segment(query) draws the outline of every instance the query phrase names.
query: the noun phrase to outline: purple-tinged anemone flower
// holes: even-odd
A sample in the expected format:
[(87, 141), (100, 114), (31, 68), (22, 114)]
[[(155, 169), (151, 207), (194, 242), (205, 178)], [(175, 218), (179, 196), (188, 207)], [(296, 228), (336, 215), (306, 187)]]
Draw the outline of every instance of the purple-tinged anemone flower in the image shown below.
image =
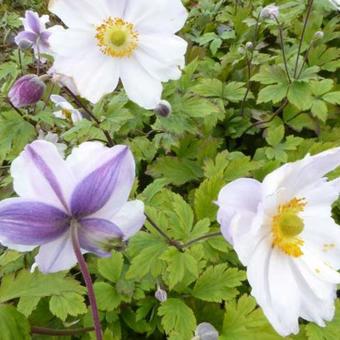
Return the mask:
[(117, 242), (126, 240), (137, 232), (143, 225), (145, 220), (143, 203), (137, 200), (127, 202), (135, 177), (135, 164), (132, 154), (127, 146), (120, 145), (109, 148), (98, 142), (87, 142), (74, 149), (71, 154), (64, 160), (53, 143), (39, 140), (27, 145), (24, 151), (12, 162), (11, 173), (14, 180), (14, 189), (20, 197), (7, 199), (0, 202), (0, 242), (9, 248), (21, 251), (28, 251), (40, 245), (39, 252), (35, 259), (37, 267), (45, 273), (67, 270), (75, 265), (77, 261), (72, 244), (72, 236), (76, 235), (83, 253), (90, 252), (102, 257), (110, 256), (111, 251)]
[(50, 29), (46, 29), (46, 25), (49, 21), (49, 15), (44, 15), (41, 17), (35, 12), (29, 10), (25, 12), (25, 16), (22, 20), (24, 27), (24, 31), (20, 32), (15, 38), (16, 44), (21, 48), (27, 48), (28, 46), (32, 46), (36, 54), (41, 53), (50, 53), (50, 46), (48, 40), (51, 34)]
[(43, 81), (37, 76), (33, 74), (29, 74), (22, 77), (17, 80), (12, 87), (9, 92), (8, 96), (12, 104), (17, 108), (26, 107), (37, 103), (42, 97), (45, 89), (45, 85)]

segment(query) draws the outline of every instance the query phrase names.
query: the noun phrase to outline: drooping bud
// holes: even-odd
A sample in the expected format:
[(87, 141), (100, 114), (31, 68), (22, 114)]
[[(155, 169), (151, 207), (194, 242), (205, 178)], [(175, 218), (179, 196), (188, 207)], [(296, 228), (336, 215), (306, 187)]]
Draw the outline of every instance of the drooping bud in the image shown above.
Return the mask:
[(37, 76), (33, 74), (29, 74), (22, 77), (17, 80), (12, 87), (9, 92), (8, 96), (10, 101), (16, 108), (20, 108), (32, 105), (37, 103), (42, 97), (44, 93), (45, 87), (46, 87), (43, 81)]
[(21, 40), (18, 43), (18, 47), (21, 49), (19, 50), (24, 50), (32, 48), (33, 44), (30, 40), (23, 40), (25, 39)]
[(250, 41), (248, 41), (245, 45), (246, 49), (251, 50), (255, 47), (254, 46), (252, 42)]
[(157, 106), (155, 109), (155, 113), (162, 117), (166, 118), (167, 117), (171, 114), (172, 110), (171, 104), (167, 101), (165, 100), (161, 100), (161, 101)]
[(318, 40), (323, 38), (324, 36), (324, 32), (320, 31), (318, 31), (314, 34), (314, 38)]
[(167, 292), (158, 285), (157, 288), (156, 292), (155, 293), (155, 298), (160, 302), (165, 302), (167, 299)]
[(195, 338), (193, 339), (202, 340), (217, 340), (219, 336), (219, 334), (215, 327), (209, 323), (205, 322), (203, 322), (197, 326), (195, 333)]
[(278, 18), (279, 14), (279, 7), (274, 4), (272, 4), (265, 7), (261, 10), (260, 17), (262, 19), (273, 19)]

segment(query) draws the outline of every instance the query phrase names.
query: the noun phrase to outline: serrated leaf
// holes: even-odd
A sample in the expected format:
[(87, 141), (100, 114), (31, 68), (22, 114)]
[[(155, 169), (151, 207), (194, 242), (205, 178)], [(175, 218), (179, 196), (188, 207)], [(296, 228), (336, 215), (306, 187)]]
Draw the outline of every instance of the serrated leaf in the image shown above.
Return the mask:
[(311, 91), (310, 85), (307, 83), (299, 81), (294, 81), (290, 86), (287, 97), (290, 103), (291, 103), (301, 110), (306, 110), (310, 108), (312, 104), (312, 100)]
[(287, 96), (288, 88), (287, 84), (278, 83), (280, 84), (270, 85), (264, 88), (260, 91), (258, 95), (257, 102), (258, 104), (263, 103), (271, 102), (275, 104), (279, 102), (284, 98)]
[(161, 323), (167, 335), (171, 337), (177, 336), (179, 340), (180, 339), (185, 340), (189, 340), (192, 338), (193, 332), (196, 326), (196, 320), (195, 316), (193, 312), (182, 300), (174, 298), (170, 298), (162, 304), (158, 310), (158, 315), (162, 317)]
[(236, 291), (232, 289), (239, 286), (240, 286), (242, 281), (246, 279), (245, 273), (234, 268), (227, 268), (227, 265), (223, 264), (208, 267), (204, 273), (200, 276), (195, 285), (193, 290), (192, 295), (200, 299), (211, 302), (222, 302), (222, 300), (230, 299), (230, 297), (234, 297)]
[(37, 306), (39, 302), (41, 299), (41, 297), (24, 296), (22, 297), (21, 297), (17, 306), (18, 311), (20, 312), (27, 317), (30, 316)]
[(98, 260), (97, 264), (99, 273), (106, 279), (112, 282), (117, 282), (120, 277), (124, 262), (122, 254), (117, 252), (113, 252), (110, 258), (103, 258)]
[(109, 284), (104, 282), (95, 282), (94, 284), (94, 288), (96, 299), (97, 299), (98, 309), (104, 311), (112, 311), (117, 307), (118, 307), (121, 301), (121, 299), (117, 292), (115, 288)]
[(322, 99), (331, 104), (335, 104), (340, 105), (340, 91), (334, 91), (336, 92), (332, 92), (325, 94), (322, 98)]
[(270, 126), (272, 127), (268, 128), (267, 133), (266, 140), (268, 144), (274, 147), (275, 147), (279, 144), (280, 144), (283, 139), (285, 134), (285, 130), (283, 125), (278, 125), (280, 126)]
[(49, 307), (52, 314), (63, 320), (64, 322), (69, 315), (73, 316), (77, 316), (81, 314), (87, 314), (87, 308), (84, 302), (84, 297), (76, 293), (71, 292), (69, 293), (65, 293), (61, 295), (57, 296), (52, 296), (49, 303)]
[(31, 273), (25, 270), (23, 270), (16, 274), (6, 275), (2, 280), (0, 288), (0, 303), (2, 303), (20, 297), (42, 297), (60, 295), (69, 292), (74, 292), (80, 294), (84, 294), (86, 290), (82, 287), (78, 281), (68, 277), (64, 277), (64, 274), (60, 273), (44, 275), (38, 272)]

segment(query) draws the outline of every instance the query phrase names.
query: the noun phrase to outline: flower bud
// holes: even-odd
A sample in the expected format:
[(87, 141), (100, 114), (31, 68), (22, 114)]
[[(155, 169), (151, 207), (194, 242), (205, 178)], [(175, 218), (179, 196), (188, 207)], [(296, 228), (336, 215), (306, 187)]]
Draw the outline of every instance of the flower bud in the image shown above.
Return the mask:
[(218, 332), (214, 327), (214, 326), (209, 323), (205, 322), (203, 322), (197, 326), (195, 333), (195, 339), (200, 340), (217, 340), (219, 336)]
[(42, 98), (45, 88), (45, 84), (38, 76), (31, 74), (22, 77), (17, 80), (12, 87), (9, 92), (8, 96), (10, 101), (16, 108), (20, 108), (35, 104)]
[(245, 45), (246, 49), (251, 50), (255, 47), (254, 46), (252, 42), (250, 41), (248, 41)]
[(261, 10), (260, 17), (262, 19), (274, 19), (278, 17), (279, 15), (279, 7), (274, 4), (272, 4), (265, 7)]
[(155, 293), (155, 298), (160, 302), (165, 302), (167, 299), (167, 292), (164, 290), (159, 286), (158, 287)]
[(322, 39), (324, 36), (324, 32), (320, 31), (318, 31), (314, 34), (314, 38), (317, 39)]
[(166, 118), (167, 117), (171, 114), (172, 110), (171, 104), (167, 101), (165, 100), (161, 100), (161, 101), (155, 109), (155, 113), (162, 117)]

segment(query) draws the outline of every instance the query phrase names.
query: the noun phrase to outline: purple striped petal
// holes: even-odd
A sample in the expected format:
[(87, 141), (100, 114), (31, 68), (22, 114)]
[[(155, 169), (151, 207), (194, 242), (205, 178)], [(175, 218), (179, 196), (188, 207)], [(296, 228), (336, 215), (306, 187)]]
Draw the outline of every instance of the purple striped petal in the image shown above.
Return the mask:
[(34, 33), (39, 34), (41, 31), (41, 24), (38, 15), (32, 11), (26, 11), (25, 16), (26, 22), (28, 26)]
[(115, 190), (121, 184), (117, 182), (120, 177), (122, 169), (125, 163), (124, 161), (126, 157), (129, 157), (129, 148), (125, 146), (108, 161), (96, 169), (88, 175), (78, 184), (73, 193), (71, 200), (71, 210), (73, 215), (77, 217), (82, 217), (87, 216), (96, 212), (104, 206), (108, 202)]
[(47, 204), (19, 198), (14, 198), (5, 200), (0, 203), (0, 240), (15, 244), (26, 245), (40, 245), (53, 240), (57, 238), (66, 231), (69, 226), (69, 217), (62, 211), (54, 207)]
[(82, 219), (80, 222), (81, 226), (79, 229), (79, 241), (82, 249), (86, 250), (95, 254), (102, 257), (110, 256), (112, 250), (114, 245), (121, 241), (123, 234), (121, 230), (113, 223), (107, 220), (102, 219), (90, 218), (86, 219)]
[(66, 210), (68, 210), (68, 206), (64, 197), (62, 190), (58, 181), (55, 175), (52, 170), (34, 148), (30, 145), (28, 145), (25, 149), (30, 156), (33, 162), (47, 181), (50, 186)]

